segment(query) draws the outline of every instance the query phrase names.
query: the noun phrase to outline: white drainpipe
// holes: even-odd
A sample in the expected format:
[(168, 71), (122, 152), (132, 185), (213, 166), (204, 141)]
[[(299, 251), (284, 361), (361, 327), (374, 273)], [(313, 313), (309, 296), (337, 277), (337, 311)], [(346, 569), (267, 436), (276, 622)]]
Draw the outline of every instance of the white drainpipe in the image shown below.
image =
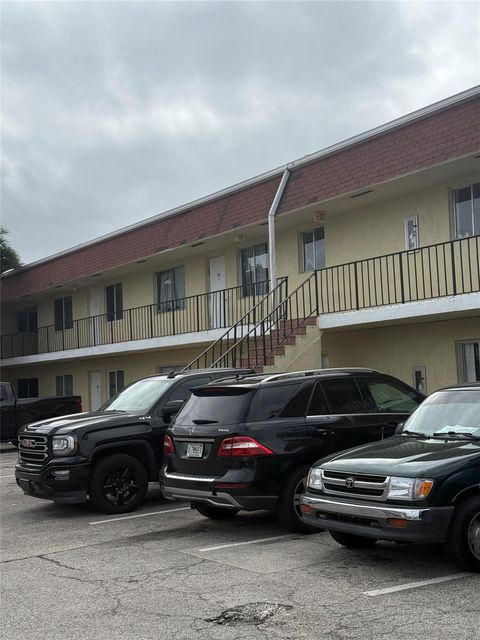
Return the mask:
[[(281, 199), (283, 194), (291, 172), (291, 165), (288, 165), (284, 172), (268, 214), (269, 248), (269, 259), (270, 281), (270, 291), (274, 290), (277, 284), (276, 261), (275, 223), (275, 216)], [(273, 304), (275, 307), (276, 302), (274, 298)]]

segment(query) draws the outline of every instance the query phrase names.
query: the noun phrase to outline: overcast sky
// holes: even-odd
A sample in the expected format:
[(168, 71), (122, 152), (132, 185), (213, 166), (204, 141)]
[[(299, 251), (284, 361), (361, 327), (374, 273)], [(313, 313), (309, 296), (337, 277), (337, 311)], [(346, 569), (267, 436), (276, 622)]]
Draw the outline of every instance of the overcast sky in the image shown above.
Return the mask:
[(432, 103), (480, 83), (480, 2), (457, 0), (453, 2), (298, 2), (139, 2), (2, 2), (1, 114), (2, 118), (2, 223), (9, 231), (9, 241), (26, 264), (236, 183)]

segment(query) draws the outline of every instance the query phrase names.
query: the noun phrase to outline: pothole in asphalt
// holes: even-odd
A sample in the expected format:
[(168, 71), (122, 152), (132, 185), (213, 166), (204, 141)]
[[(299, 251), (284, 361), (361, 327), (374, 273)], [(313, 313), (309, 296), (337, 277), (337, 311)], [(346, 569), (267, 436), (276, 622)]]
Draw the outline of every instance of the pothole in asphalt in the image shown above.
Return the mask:
[(207, 622), (213, 622), (220, 625), (232, 626), (238, 624), (250, 624), (254, 625), (261, 624), (276, 614), (294, 608), (290, 605), (275, 603), (260, 602), (258, 603), (249, 603), (228, 609), (223, 611), (218, 617), (206, 619)]

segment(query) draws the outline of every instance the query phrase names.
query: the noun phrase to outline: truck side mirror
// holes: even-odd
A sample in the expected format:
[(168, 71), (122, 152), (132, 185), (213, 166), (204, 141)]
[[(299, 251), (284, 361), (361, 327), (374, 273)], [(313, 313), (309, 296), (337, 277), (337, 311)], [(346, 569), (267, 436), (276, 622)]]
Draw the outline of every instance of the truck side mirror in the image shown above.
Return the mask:
[(183, 400), (171, 400), (166, 403), (162, 408), (162, 415), (165, 422), (171, 422), (173, 416), (180, 410), (183, 405), (185, 401)]
[(403, 422), (399, 422), (395, 430), (395, 434), (397, 435), (401, 433), (403, 430), (404, 425), (405, 423)]

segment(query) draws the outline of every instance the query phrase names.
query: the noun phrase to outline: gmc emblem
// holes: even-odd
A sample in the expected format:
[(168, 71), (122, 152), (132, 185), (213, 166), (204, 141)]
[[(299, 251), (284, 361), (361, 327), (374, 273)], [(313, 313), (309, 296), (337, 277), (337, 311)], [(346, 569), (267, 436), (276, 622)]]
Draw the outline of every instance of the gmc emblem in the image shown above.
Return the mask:
[(21, 445), (26, 448), (35, 448), (35, 441), (30, 439), (22, 439), (21, 441)]

